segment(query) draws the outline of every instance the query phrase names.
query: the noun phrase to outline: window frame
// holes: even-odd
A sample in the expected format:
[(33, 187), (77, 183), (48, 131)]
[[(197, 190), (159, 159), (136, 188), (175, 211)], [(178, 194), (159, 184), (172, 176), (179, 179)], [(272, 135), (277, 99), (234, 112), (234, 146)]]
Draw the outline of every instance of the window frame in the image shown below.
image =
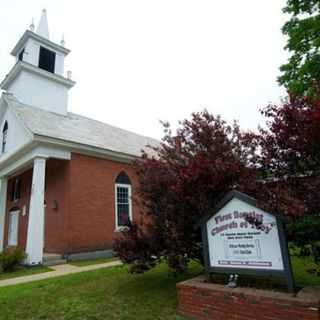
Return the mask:
[(126, 226), (120, 226), (118, 223), (118, 195), (117, 190), (118, 192), (118, 187), (122, 188), (126, 188), (128, 190), (129, 210), (129, 219), (132, 223), (133, 219), (132, 204), (132, 188), (131, 184), (115, 183), (115, 229), (116, 231), (120, 231), (126, 228)]

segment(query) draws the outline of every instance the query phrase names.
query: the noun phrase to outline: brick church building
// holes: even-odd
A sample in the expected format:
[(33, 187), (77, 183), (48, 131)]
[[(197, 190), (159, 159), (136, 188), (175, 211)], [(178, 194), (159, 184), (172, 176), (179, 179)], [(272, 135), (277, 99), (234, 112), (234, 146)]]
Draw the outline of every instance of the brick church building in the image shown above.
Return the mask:
[(129, 219), (138, 219), (139, 211), (138, 204), (131, 200), (139, 182), (131, 165), (132, 161), (141, 155), (141, 149), (148, 144), (155, 145), (158, 141), (75, 114), (68, 112), (68, 92), (75, 84), (69, 72), (64, 77), (64, 60), (70, 51), (66, 48), (63, 40), (58, 44), (50, 41), (46, 14), (44, 10), (36, 32), (33, 25), (21, 37), (11, 53), (17, 61), (0, 85), (3, 91), (0, 102), (0, 251), (9, 246), (19, 246), (27, 252), (27, 264), (42, 264), (46, 255), (53, 254), (65, 257), (78, 253), (111, 249), (114, 236)]

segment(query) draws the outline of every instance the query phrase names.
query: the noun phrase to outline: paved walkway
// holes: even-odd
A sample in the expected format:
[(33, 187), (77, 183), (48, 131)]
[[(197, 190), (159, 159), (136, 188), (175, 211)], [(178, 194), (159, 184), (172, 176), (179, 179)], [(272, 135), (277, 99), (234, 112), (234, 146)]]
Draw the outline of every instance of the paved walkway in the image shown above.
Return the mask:
[(85, 266), (81, 267), (75, 266), (68, 264), (59, 265), (55, 266), (51, 266), (49, 267), (55, 271), (51, 271), (43, 273), (26, 276), (23, 276), (4, 280), (0, 280), (0, 287), (8, 286), (30, 282), (40, 280), (57, 277), (87, 271), (97, 270), (98, 269), (116, 266), (123, 264), (119, 261), (113, 261), (104, 263)]

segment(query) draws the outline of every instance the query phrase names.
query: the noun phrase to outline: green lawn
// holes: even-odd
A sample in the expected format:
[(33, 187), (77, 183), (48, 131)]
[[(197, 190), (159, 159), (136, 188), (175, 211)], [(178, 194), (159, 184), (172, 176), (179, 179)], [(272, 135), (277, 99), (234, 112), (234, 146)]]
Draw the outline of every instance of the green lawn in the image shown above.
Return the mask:
[(75, 266), (79, 266), (79, 267), (91, 265), (96, 264), (100, 264), (114, 261), (118, 261), (119, 259), (116, 257), (112, 257), (108, 258), (101, 258), (97, 259), (83, 260), (67, 262), (70, 264)]
[(24, 276), (32, 275), (42, 273), (48, 272), (53, 270), (48, 267), (40, 266), (34, 266), (36, 267), (22, 268), (21, 268), (15, 271), (6, 273), (0, 273), (0, 280), (2, 280), (19, 277)]
[(181, 280), (195, 276), (201, 272), (202, 268), (193, 263), (187, 275), (176, 277), (169, 273), (166, 266), (162, 265), (151, 271), (142, 275), (134, 275), (128, 274), (126, 266), (121, 266), (80, 273), (58, 278), (10, 287), (0, 288), (0, 319), (10, 320), (27, 319), (37, 320), (41, 319), (50, 320), (69, 320), (73, 319), (90, 320), (104, 319), (113, 320), (120, 320), (124, 319), (133, 320), (159, 319), (172, 320), (184, 319), (176, 314), (176, 293), (175, 284)]
[[(42, 319), (49, 320), (71, 320), (75, 319), (88, 320), (137, 320), (157, 319), (172, 320), (180, 320), (185, 319), (176, 313), (176, 283), (187, 278), (193, 277), (202, 272), (202, 268), (194, 262), (186, 275), (175, 277), (171, 274), (164, 263), (153, 270), (141, 275), (132, 275), (127, 272), (127, 266), (120, 266), (87, 272), (10, 287), (0, 288), (0, 319), (11, 320), (21, 319), (26, 320), (38, 320)], [(293, 262), (297, 283), (301, 285), (320, 285), (320, 278), (306, 272), (311, 266), (310, 260), (293, 257)]]

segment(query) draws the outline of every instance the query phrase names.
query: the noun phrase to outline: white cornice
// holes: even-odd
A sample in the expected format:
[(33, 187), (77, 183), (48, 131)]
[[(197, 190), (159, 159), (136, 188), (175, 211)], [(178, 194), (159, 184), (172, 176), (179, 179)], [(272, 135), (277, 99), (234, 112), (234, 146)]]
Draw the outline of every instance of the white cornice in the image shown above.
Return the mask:
[(35, 141), (50, 145), (52, 145), (64, 148), (70, 151), (70, 152), (84, 154), (89, 156), (107, 159), (111, 160), (125, 163), (129, 163), (139, 158), (139, 157), (106, 149), (101, 148), (87, 145), (58, 139), (35, 134), (34, 137)]
[(7, 90), (13, 81), (21, 71), (25, 70), (43, 77), (56, 82), (65, 86), (69, 88), (73, 87), (76, 83), (73, 81), (56, 74), (47, 71), (26, 62), (18, 61), (6, 76), (4, 80), (0, 83), (0, 88), (4, 89), (2, 90)]
[(34, 140), (27, 143), (17, 150), (7, 155), (3, 156), (0, 162), (0, 178), (6, 176), (14, 174), (20, 170), (25, 170), (28, 166), (32, 164), (33, 159), (37, 157), (42, 157), (46, 159), (53, 158), (66, 160), (70, 160), (72, 152), (97, 158), (106, 159), (123, 163), (130, 163), (136, 159), (137, 157), (112, 151), (65, 141), (35, 135)]
[(35, 158), (41, 158), (48, 159), (52, 158), (56, 159), (69, 160), (71, 159), (71, 153), (70, 151), (55, 147), (56, 146), (43, 145), (34, 141), (25, 144), (25, 145), (15, 152), (11, 154), (0, 162), (0, 178), (5, 176), (9, 176), (15, 174), (19, 171), (27, 169), (32, 163)]
[(70, 53), (70, 50), (47, 39), (29, 30), (26, 30), (23, 35), (19, 40), (18, 42), (11, 52), (12, 56), (17, 56), (17, 55), (25, 44), (26, 42), (29, 38), (33, 39), (50, 47), (53, 49), (66, 55)]
[(14, 162), (18, 160), (23, 155), (32, 150), (36, 145), (36, 143), (32, 141), (29, 141), (26, 143), (18, 149), (14, 151), (7, 154), (3, 154), (0, 159), (0, 172), (9, 165)]

